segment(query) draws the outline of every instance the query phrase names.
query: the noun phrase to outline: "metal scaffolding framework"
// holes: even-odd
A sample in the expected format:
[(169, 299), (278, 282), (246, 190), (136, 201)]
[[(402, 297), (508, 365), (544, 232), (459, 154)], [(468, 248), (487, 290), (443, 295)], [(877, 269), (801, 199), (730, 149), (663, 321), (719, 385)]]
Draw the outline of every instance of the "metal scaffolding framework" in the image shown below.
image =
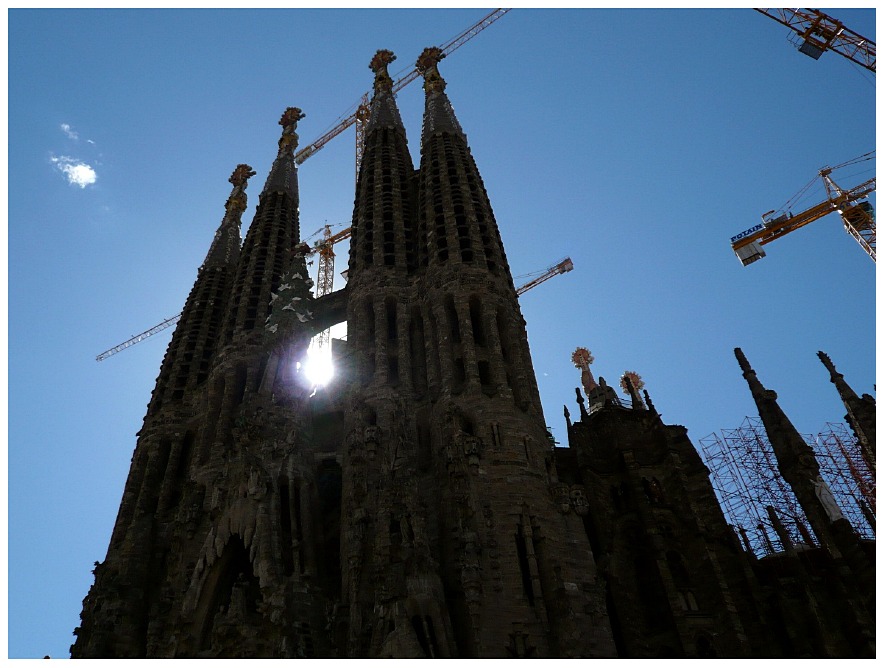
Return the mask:
[(871, 539), (875, 537), (875, 476), (861, 455), (857, 440), (844, 423), (827, 423), (824, 431), (818, 434), (814, 448), (821, 470), (821, 476), (832, 492), (844, 516), (861, 537)]
[[(779, 473), (775, 456), (760, 417), (746, 417), (741, 427), (712, 434), (700, 440), (702, 458), (710, 471), (711, 482), (726, 518), (740, 538), (745, 549), (760, 558), (783, 550), (768, 509), (772, 508), (794, 544), (816, 545), (807, 520), (791, 489)], [(827, 423), (825, 430), (815, 436), (801, 435), (814, 451), (821, 470), (821, 476), (831, 491), (842, 513), (861, 537), (871, 539), (875, 537), (875, 478), (861, 456), (857, 440), (844, 424)]]
[(700, 440), (703, 458), (711, 473), (711, 481), (726, 518), (738, 534), (745, 548), (760, 558), (783, 550), (766, 507), (772, 507), (786, 530), (793, 544), (816, 545), (803, 512), (791, 489), (780, 475), (774, 453), (760, 418), (746, 417), (740, 428), (722, 431), (722, 437), (715, 433)]

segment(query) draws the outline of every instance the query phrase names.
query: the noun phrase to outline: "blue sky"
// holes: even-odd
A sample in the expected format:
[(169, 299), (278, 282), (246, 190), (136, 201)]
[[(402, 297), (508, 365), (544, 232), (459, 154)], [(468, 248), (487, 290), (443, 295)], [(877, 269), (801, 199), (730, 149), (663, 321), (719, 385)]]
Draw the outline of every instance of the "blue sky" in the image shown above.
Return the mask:
[[(751, 10), (513, 10), (443, 61), (440, 70), (485, 182), (513, 272), (518, 278), (570, 255), (576, 267), (521, 297), (547, 422), (564, 443), (563, 403), (575, 414), (574, 390), (581, 380), (569, 357), (576, 346), (587, 346), (597, 358), (591, 370), (614, 386), (625, 369), (638, 372), (665, 422), (685, 425), (695, 443), (712, 432), (736, 427), (756, 410), (732, 352), (739, 345), (801, 432), (816, 433), (845, 412), (815, 352), (825, 350), (856, 391), (875, 394), (875, 266), (832, 215), (766, 247), (769, 257), (744, 269), (731, 252), (728, 240), (792, 197), (822, 169), (875, 149), (875, 76), (831, 52), (816, 61), (795, 51), (786, 28)], [(66, 657), (95, 562), (104, 559), (138, 431), (172, 329), (97, 364), (95, 355), (179, 312), (221, 219), (233, 168), (244, 161), (254, 168), (244, 234), (275, 152), (284, 108), (299, 105), (307, 115), (298, 128), (303, 145), (321, 135), (371, 87), (370, 57), (381, 47), (399, 55), (390, 72), (410, 68), (423, 47), (443, 43), (483, 17), (489, 9), (451, 10), (9, 11), (9, 458), (9, 656)], [(300, 171), (302, 233), (349, 222), (352, 213), (354, 137), (351, 129), (305, 163)], [(397, 96), (416, 164), (424, 95), (416, 82)], [(874, 10), (824, 9), (855, 31), (875, 41)], [(847, 188), (875, 175), (871, 161), (833, 177)], [(820, 184), (803, 205), (825, 197)], [(339, 245), (339, 271), (345, 267), (346, 245)]]

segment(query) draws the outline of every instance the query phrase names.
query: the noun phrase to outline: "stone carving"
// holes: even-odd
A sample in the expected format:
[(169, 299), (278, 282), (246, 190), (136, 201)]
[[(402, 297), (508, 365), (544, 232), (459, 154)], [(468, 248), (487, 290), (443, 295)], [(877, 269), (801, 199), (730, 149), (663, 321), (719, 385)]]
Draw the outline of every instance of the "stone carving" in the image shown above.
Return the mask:
[(442, 92), (445, 88), (446, 84), (439, 73), (437, 66), (440, 61), (447, 56), (439, 47), (428, 47), (423, 50), (416, 63), (416, 67), (425, 79), (424, 88), (426, 92)]
[(649, 502), (653, 505), (658, 505), (664, 503), (664, 494), (660, 483), (654, 476), (650, 479), (643, 477), (642, 483), (645, 494)]
[(263, 479), (263, 472), (255, 468), (251, 468), (247, 485), (247, 493), (248, 497), (257, 500), (263, 497), (268, 492), (268, 486)]
[(369, 67), (375, 74), (375, 80), (373, 86), (375, 94), (384, 91), (390, 91), (393, 85), (393, 81), (387, 71), (387, 66), (397, 58), (392, 51), (382, 49), (378, 50), (370, 62)]
[(480, 598), (482, 590), (482, 578), (479, 554), (480, 550), (479, 539), (475, 532), (465, 532), (463, 539), (463, 549), (461, 557), (461, 580), (466, 599), (470, 601), (476, 601)]
[(566, 514), (571, 510), (571, 499), (569, 485), (565, 483), (555, 483), (552, 487), (553, 495), (561, 513)]
[(570, 494), (571, 505), (579, 516), (585, 516), (589, 511), (589, 503), (586, 497), (584, 487), (576, 485), (571, 487)]
[(463, 435), (460, 440), (463, 451), (467, 458), (468, 464), (472, 467), (478, 467), (479, 463), (480, 453), (481, 439), (475, 436), (467, 435)]
[(259, 406), (253, 411), (248, 414), (245, 408), (235, 420), (232, 432), (235, 440), (242, 442), (255, 439), (261, 432), (264, 426), (265, 421), (263, 413), (263, 409)]
[(814, 480), (811, 481), (816, 495), (823, 506), (826, 513), (830, 521), (834, 522), (844, 517), (831, 491), (821, 477), (817, 476)]
[(367, 425), (364, 430), (364, 443), (366, 451), (370, 459), (374, 459), (377, 447), (380, 443), (381, 437), (381, 431), (379, 427), (375, 425)]

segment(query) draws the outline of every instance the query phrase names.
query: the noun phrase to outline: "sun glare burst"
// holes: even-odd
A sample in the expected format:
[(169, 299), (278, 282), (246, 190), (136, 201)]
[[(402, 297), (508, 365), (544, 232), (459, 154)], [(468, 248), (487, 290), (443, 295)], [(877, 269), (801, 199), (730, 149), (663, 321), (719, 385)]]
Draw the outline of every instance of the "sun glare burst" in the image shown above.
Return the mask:
[(306, 359), (302, 370), (309, 382), (314, 388), (323, 387), (329, 384), (334, 375), (334, 367), (331, 356), (330, 350), (317, 350), (315, 347), (311, 346), (308, 351), (307, 359)]

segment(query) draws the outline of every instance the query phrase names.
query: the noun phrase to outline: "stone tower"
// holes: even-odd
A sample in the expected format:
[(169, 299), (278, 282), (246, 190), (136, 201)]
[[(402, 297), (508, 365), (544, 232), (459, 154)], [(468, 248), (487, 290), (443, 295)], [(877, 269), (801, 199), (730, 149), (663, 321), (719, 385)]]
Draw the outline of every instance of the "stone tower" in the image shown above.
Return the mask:
[[(239, 231), (250, 167), (239, 166), (225, 214), (167, 352), (138, 442), (111, 545), (85, 601), (72, 657), (601, 657), (615, 654), (590, 548), (579, 517), (562, 514), (555, 498), (556, 472), (517, 298), (490, 202), (437, 68), (443, 53), (431, 47), (418, 59), (426, 100), (418, 170), (413, 164), (387, 70), (395, 55), (380, 50), (369, 64), (376, 78), (355, 202), (347, 289), (315, 300), (299, 236), (297, 171), (294, 160), (300, 109), (287, 108), (277, 153), (241, 249)], [(312, 335), (346, 317), (349, 341), (338, 348), (338, 385), (313, 395), (298, 371)]]
[(335, 477), (328, 483), (326, 460), (335, 458), (334, 449), (324, 459), (325, 433), (304, 401), (309, 391), (300, 384), (296, 365), (317, 330), (303, 253), (299, 253), (298, 196), (294, 151), (300, 110), (290, 107), (282, 117), (283, 134), (245, 242), (240, 249), (240, 217), (246, 207), (245, 188), (252, 169), (241, 164), (230, 179), (234, 185), (223, 220), (200, 271), (166, 355), (138, 441), (107, 557), (95, 570), (96, 580), (85, 600), (72, 657), (142, 657), (307, 656), (332, 652), (324, 628), (336, 594), (334, 561), (324, 559), (337, 535), (333, 523), (323, 522), (322, 508), (336, 507)]
[(595, 598), (595, 568), (578, 520), (559, 516), (551, 494), (550, 448), (530, 361), (526, 333), (492, 209), (437, 67), (441, 52), (427, 48), (418, 60), (426, 96), (419, 171), (414, 171), (386, 69), (394, 54), (381, 50), (372, 61), (375, 85), (356, 199), (349, 270), (348, 339), (355, 365), (347, 421), (347, 449), (343, 452), (342, 597), (349, 610), (349, 656), (604, 656), (613, 654), (603, 608)]

